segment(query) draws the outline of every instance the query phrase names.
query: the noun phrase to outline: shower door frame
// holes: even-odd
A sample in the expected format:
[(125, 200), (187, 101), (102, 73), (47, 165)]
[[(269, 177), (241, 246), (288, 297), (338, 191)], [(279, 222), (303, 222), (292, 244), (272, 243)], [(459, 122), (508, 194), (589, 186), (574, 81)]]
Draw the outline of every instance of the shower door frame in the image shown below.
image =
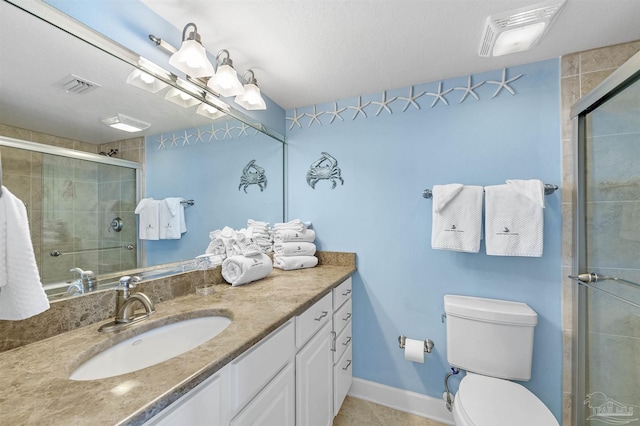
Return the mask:
[[(571, 107), (570, 114), (572, 121), (572, 140), (573, 148), (575, 189), (572, 195), (574, 233), (572, 275), (576, 276), (580, 273), (586, 272), (586, 255), (585, 244), (586, 240), (585, 207), (585, 143), (580, 143), (586, 139), (586, 116), (601, 105), (615, 96), (640, 79), (640, 52), (632, 57), (579, 101)], [(588, 287), (576, 284), (577, 288), (573, 302), (573, 322), (576, 326), (573, 335), (573, 361), (572, 366), (573, 390), (572, 416), (575, 425), (585, 424), (583, 405), (579, 398), (586, 394), (586, 347), (585, 330), (587, 318), (586, 308)]]

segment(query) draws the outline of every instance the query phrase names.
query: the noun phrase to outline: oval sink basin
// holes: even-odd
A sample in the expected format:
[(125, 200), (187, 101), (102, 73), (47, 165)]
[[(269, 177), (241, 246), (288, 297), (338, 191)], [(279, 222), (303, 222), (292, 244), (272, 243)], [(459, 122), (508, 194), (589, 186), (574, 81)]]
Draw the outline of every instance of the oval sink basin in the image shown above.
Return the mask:
[(231, 319), (221, 316), (208, 316), (181, 321), (154, 328), (117, 344), (99, 353), (77, 368), (70, 376), (70, 380), (92, 380), (115, 376), (139, 370), (165, 361), (188, 351), (204, 343), (217, 335), (230, 325)]

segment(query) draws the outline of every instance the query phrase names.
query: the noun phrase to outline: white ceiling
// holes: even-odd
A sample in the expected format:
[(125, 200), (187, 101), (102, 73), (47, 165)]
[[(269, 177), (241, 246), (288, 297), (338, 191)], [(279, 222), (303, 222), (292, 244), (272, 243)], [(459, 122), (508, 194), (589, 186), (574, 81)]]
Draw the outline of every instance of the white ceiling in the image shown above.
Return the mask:
[(640, 39), (640, 0), (568, 0), (547, 35), (538, 46), (529, 51), (496, 58), (482, 58), (476, 55), (487, 16), (536, 3), (540, 0), (234, 0), (141, 0), (149, 7), (181, 30), (187, 22), (196, 22), (204, 45), (212, 54), (223, 48), (229, 50), (237, 70), (253, 69), (262, 91), (285, 109), (310, 105), (486, 71), (558, 57), (566, 54)]

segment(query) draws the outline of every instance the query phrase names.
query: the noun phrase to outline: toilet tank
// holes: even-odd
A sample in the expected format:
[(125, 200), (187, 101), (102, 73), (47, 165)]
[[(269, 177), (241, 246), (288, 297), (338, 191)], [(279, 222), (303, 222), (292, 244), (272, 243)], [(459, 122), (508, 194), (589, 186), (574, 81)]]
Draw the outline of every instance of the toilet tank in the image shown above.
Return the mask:
[(534, 335), (534, 329), (537, 323), (537, 314), (526, 303), (455, 295), (444, 295), (444, 306), (446, 315), (447, 359), (449, 364), (458, 368), (484, 375), (512, 380), (529, 380), (531, 375)]

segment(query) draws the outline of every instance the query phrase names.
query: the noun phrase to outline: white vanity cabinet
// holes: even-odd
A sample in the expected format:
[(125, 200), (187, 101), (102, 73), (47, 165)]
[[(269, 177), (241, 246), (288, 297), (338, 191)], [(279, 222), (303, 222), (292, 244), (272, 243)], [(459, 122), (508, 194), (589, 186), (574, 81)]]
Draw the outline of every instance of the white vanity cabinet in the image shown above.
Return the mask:
[(334, 313), (332, 317), (332, 324), (334, 340), (333, 345), (333, 393), (333, 416), (337, 415), (352, 383), (352, 301), (351, 297), (352, 289), (352, 279), (350, 277), (337, 287), (333, 289), (333, 299)]

